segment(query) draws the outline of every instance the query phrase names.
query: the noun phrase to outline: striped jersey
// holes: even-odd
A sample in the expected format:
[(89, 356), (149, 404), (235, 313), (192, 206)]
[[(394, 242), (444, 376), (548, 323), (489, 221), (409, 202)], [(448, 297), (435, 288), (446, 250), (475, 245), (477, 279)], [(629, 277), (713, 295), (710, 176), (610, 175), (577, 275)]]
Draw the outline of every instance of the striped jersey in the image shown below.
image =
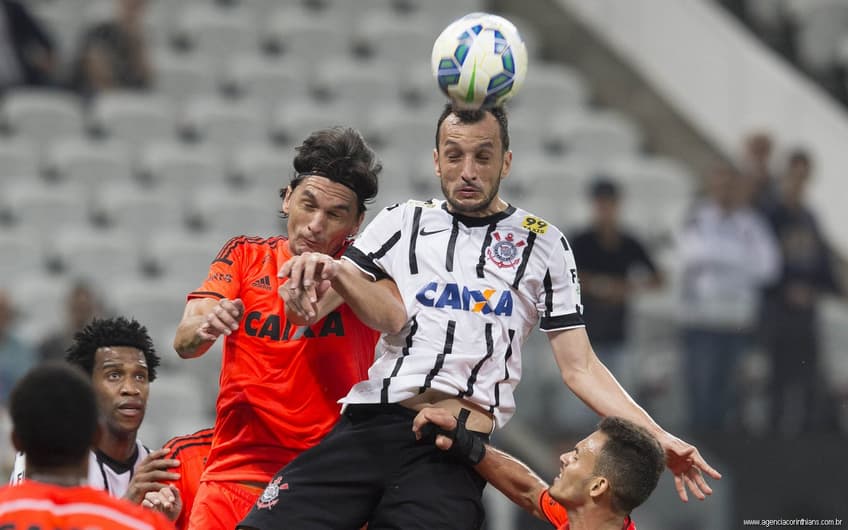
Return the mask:
[[(103, 490), (115, 497), (123, 497), (127, 491), (129, 483), (133, 476), (135, 470), (151, 451), (136, 439), (136, 451), (135, 456), (130, 463), (116, 461), (98, 450), (91, 451), (89, 461), (88, 486), (96, 489)], [(16, 456), (12, 475), (10, 483), (13, 485), (21, 483), (24, 479), (26, 467), (26, 461), (25, 454), (19, 452)]]
[(165, 483), (175, 486), (179, 491), (183, 506), (182, 510), (174, 524), (178, 530), (182, 530), (188, 526), (188, 517), (191, 511), (211, 447), (214, 429), (207, 428), (188, 435), (176, 436), (162, 446), (170, 451), (166, 458), (176, 459), (180, 461), (179, 467), (170, 471), (179, 473), (180, 478)]
[(375, 279), (390, 277), (396, 282), (410, 319), (400, 334), (382, 336), (376, 349), (377, 359), (368, 372), (368, 379), (354, 386), (342, 403), (392, 403), (402, 401), (432, 388), (467, 399), (492, 413), (498, 427), (503, 427), (515, 411), (513, 392), (521, 376), (521, 345), (537, 321), (544, 332), (583, 326), (575, 261), (566, 239), (557, 228), (524, 210), (511, 206), (502, 212), (481, 219), (448, 212), (445, 201), (433, 200), (426, 202), (412, 201), (383, 209), (343, 256)]

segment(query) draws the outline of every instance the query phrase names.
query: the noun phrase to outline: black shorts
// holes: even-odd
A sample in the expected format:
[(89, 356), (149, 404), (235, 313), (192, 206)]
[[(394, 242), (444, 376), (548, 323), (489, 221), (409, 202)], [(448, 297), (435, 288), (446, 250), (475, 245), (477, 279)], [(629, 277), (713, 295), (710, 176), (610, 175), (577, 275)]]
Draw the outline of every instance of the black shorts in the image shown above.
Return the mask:
[(301, 454), (276, 475), (238, 528), (265, 530), (359, 530), (367, 521), (369, 530), (425, 530), (441, 529), (476, 530), (483, 524), (484, 514), (481, 498), (485, 482), (473, 469), (433, 445), (433, 439), (417, 441), (412, 430), (412, 420), (417, 412), (399, 405), (349, 405), (332, 431), (315, 447)]

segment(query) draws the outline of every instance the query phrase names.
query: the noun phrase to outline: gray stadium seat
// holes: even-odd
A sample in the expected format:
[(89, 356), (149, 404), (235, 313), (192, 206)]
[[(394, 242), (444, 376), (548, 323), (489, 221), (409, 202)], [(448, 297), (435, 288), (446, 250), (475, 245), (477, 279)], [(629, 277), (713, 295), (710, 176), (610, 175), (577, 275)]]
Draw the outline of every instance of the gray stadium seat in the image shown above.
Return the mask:
[(352, 36), (356, 42), (365, 45), (376, 61), (388, 62), (393, 69), (415, 63), (429, 64), (433, 43), (439, 30), (431, 18), (423, 14), (401, 14), (389, 11), (379, 11), (372, 14), (359, 17)]
[(204, 230), (223, 239), (234, 234), (268, 237), (279, 233), (282, 225), (278, 215), (281, 205), (281, 199), (270, 189), (241, 192), (235, 192), (207, 187), (190, 197), (189, 207), (198, 217)]
[(108, 183), (129, 183), (133, 177), (132, 168), (128, 149), (120, 141), (95, 141), (82, 137), (58, 141), (50, 147), (47, 153), (47, 167), (62, 179), (91, 190)]
[(0, 186), (13, 183), (18, 179), (34, 179), (38, 174), (39, 170), (38, 157), (35, 147), (31, 141), (23, 139), (3, 139), (0, 143)]
[(155, 73), (155, 87), (156, 91), (166, 96), (174, 103), (178, 105), (195, 97), (217, 94), (220, 90), (219, 83), (212, 64), (206, 59), (198, 54), (182, 53), (178, 54), (164, 49), (155, 52), (153, 62)]
[(5, 191), (2, 198), (15, 223), (22, 228), (31, 229), (43, 234), (49, 234), (58, 227), (77, 226), (88, 226), (90, 222), (90, 202), (82, 186), (75, 186), (71, 183), (64, 183), (48, 185), (39, 179), (35, 179), (25, 182), (21, 182)]
[(509, 105), (512, 110), (511, 115), (527, 114), (539, 124), (547, 124), (552, 110), (575, 109), (584, 108), (588, 100), (589, 91), (583, 76), (575, 70), (562, 65), (556, 65), (539, 62), (534, 62), (529, 70), (524, 84)]
[[(349, 21), (344, 25), (335, 24), (320, 12), (314, 12), (297, 7), (284, 6), (273, 11), (263, 25), (262, 32), (265, 41), (281, 49), (286, 56), (298, 59), (304, 64), (315, 64), (326, 61), (328, 57), (342, 58), (351, 55), (351, 42), (349, 29)], [(310, 75), (307, 71), (303, 75)]]
[(183, 201), (167, 189), (161, 190), (149, 187), (142, 187), (133, 183), (106, 185), (97, 189), (93, 201), (93, 210), (113, 228), (132, 233), (138, 241), (145, 242), (161, 233), (184, 228), (187, 222), (187, 215)]
[(640, 132), (634, 123), (624, 116), (614, 111), (597, 111), (589, 113), (580, 112), (565, 114), (556, 113), (550, 132), (550, 136), (563, 144), (567, 152), (581, 155), (599, 160), (603, 160), (609, 157), (636, 153), (640, 149), (642, 140)]
[(137, 281), (142, 275), (141, 262), (138, 245), (131, 233), (117, 230), (106, 230), (87, 227), (63, 228), (54, 229), (48, 237), (51, 241), (50, 248), (61, 265), (63, 272), (70, 277), (82, 278), (107, 290), (119, 283)]
[(336, 126), (349, 126), (364, 130), (363, 123), (358, 123), (357, 118), (362, 114), (340, 102), (322, 104), (308, 100), (306, 101), (286, 101), (275, 109), (272, 117), (271, 132), (274, 138), (282, 138), (290, 144), (298, 144), (310, 134), (320, 129)]
[(230, 172), (236, 179), (247, 187), (261, 192), (272, 193), (289, 182), (293, 171), (292, 161), (295, 154), (294, 149), (290, 147), (286, 148), (275, 147), (265, 143), (243, 145), (236, 149), (233, 155), (230, 167)]
[(172, 230), (150, 240), (143, 248), (144, 260), (156, 268), (160, 272), (162, 281), (177, 282), (188, 286), (184, 294), (191, 290), (199, 287), (208, 274), (210, 264), (229, 237), (215, 237), (178, 230)]
[(94, 125), (110, 137), (121, 140), (134, 149), (139, 149), (151, 142), (176, 137), (176, 127), (173, 108), (163, 95), (134, 92), (109, 92), (98, 96), (94, 102), (91, 113), (91, 119)]
[(232, 56), (248, 52), (259, 53), (259, 44), (252, 14), (249, 10), (236, 7), (226, 9), (210, 3), (194, 3), (187, 6), (179, 16), (178, 31), (186, 36), (190, 43), (194, 52), (204, 57), (212, 63), (217, 71), (222, 71)]
[(225, 75), (227, 84), (233, 87), (241, 97), (248, 98), (260, 104), (264, 110), (270, 110), (280, 102), (291, 100), (304, 100), (310, 98), (311, 67), (294, 57), (288, 56), (284, 59), (279, 57), (254, 54), (236, 56), (232, 59)]
[(267, 127), (260, 106), (249, 100), (233, 101), (215, 97), (197, 97), (186, 103), (182, 124), (189, 130), (205, 145), (215, 150), (225, 158), (229, 158), (231, 151), (241, 145), (267, 141), (268, 137)]
[(169, 190), (179, 197), (192, 193), (209, 186), (217, 186), (225, 181), (225, 173), (223, 163), (219, 154), (215, 150), (205, 146), (191, 145), (173, 141), (152, 142), (141, 154), (139, 165), (142, 172), (152, 180), (153, 185), (162, 190)]
[(25, 273), (46, 273), (46, 267), (47, 263), (44, 245), (41, 233), (36, 230), (25, 228), (19, 228), (1, 227), (0, 232), (0, 252), (4, 256), (0, 261), (0, 278), (7, 279), (16, 278)]
[(42, 90), (29, 89), (11, 91), (3, 99), (3, 114), (5, 122), (14, 134), (33, 141), (39, 149), (59, 138), (83, 134), (83, 115), (79, 99), (70, 93), (56, 90)]
[(801, 64), (817, 73), (826, 73), (835, 65), (840, 38), (848, 27), (848, 4), (840, 0), (806, 0), (802, 3), (796, 0), (790, 2), (787, 6), (798, 27), (797, 38), (797, 49)]
[(65, 312), (65, 298), (69, 288), (70, 280), (63, 276), (47, 274), (43, 267), (30, 269), (23, 269), (6, 278), (14, 278), (14, 282), (10, 282), (7, 287), (8, 291), (11, 295), (19, 312), (19, 320), (16, 329), (21, 338), (28, 341), (32, 344), (37, 344), (46, 337), (48, 333), (60, 328), (64, 324)]
[[(148, 328), (150, 335), (155, 339), (163, 337), (170, 334), (172, 340), (177, 326), (181, 319), (185, 303), (185, 294), (195, 286), (179, 282), (174, 283), (155, 279), (146, 279), (142, 281), (122, 283), (114, 286), (107, 293), (110, 301), (119, 314), (133, 317)], [(167, 348), (171, 350), (171, 345), (166, 343)]]

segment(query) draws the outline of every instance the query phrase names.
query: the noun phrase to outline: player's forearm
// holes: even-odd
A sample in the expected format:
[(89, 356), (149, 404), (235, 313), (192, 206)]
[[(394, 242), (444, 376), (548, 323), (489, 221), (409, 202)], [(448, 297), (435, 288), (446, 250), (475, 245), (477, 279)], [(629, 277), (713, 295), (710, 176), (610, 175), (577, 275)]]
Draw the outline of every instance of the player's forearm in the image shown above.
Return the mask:
[(506, 453), (487, 445), (484, 459), (474, 468), (479, 474), (514, 503), (529, 513), (542, 520), (547, 520), (539, 507), (538, 500), (542, 492), (548, 488), (548, 484), (523, 463)]
[(203, 324), (205, 320), (204, 315), (186, 316), (178, 325), (173, 345), (174, 348), (180, 357), (185, 359), (197, 357), (205, 353), (213, 344), (215, 340), (205, 340), (197, 335), (197, 331)]
[(343, 297), (345, 301), (363, 323), (380, 332), (392, 334), (400, 332), (408, 320), (406, 310), (396, 286), (392, 280), (384, 280), (372, 281), (351, 263), (345, 260), (337, 260), (338, 271), (332, 282), (333, 290)]

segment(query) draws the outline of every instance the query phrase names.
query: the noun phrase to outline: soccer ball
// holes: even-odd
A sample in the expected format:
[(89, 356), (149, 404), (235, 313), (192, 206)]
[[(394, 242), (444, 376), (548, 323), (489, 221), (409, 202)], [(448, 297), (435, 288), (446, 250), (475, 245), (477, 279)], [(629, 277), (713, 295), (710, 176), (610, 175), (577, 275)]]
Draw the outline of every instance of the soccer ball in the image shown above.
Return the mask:
[(502, 17), (486, 13), (471, 13), (449, 24), (435, 40), (431, 57), (432, 71), (441, 89), (452, 101), (455, 107), (462, 109), (475, 109), (500, 106), (513, 96), (520, 88), (526, 76), (528, 59), (525, 44), (516, 27), (508, 20)]

